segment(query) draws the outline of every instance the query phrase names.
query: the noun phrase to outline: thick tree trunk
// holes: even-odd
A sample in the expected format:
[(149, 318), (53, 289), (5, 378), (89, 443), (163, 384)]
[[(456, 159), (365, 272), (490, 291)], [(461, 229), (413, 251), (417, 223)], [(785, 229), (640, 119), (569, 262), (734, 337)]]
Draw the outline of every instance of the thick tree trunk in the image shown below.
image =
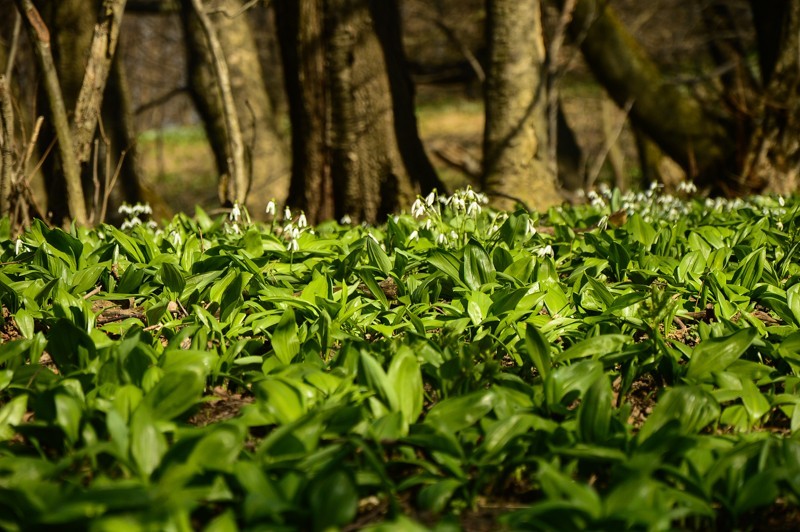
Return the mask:
[(630, 117), (634, 125), (642, 130), (687, 171), (688, 175), (704, 184), (715, 185), (736, 171), (733, 161), (734, 142), (729, 132), (730, 124), (716, 116), (682, 86), (669, 82), (642, 48), (623, 26), (608, 3), (601, 0), (577, 0), (570, 29), (573, 35), (578, 41), (584, 56), (599, 82), (605, 86), (611, 96), (621, 108), (631, 103)]
[(738, 188), (748, 191), (764, 191), (788, 194), (796, 192), (800, 183), (800, 1), (775, 3), (751, 1), (756, 28), (762, 83), (762, 90), (755, 104), (754, 121), (749, 147), (738, 181)]
[(489, 58), (485, 92), (486, 122), (484, 140), (484, 163), (483, 188), (498, 207), (511, 208), (517, 200), (531, 208), (544, 209), (561, 201), (556, 184), (556, 178), (548, 161), (547, 115), (546, 110), (547, 101), (544, 74), (545, 53), (541, 21), (541, 7), (539, 2), (518, 2), (514, 0), (488, 0), (486, 5)]
[[(284, 142), (278, 130), (272, 106), (267, 93), (265, 81), (247, 12), (242, 12), (243, 2), (239, 0), (226, 0), (219, 4), (217, 10), (210, 14), (228, 66), (231, 88), (236, 105), (236, 112), (245, 144), (247, 173), (252, 175), (247, 204), (253, 214), (260, 214), (269, 200), (274, 197), (280, 200), (285, 198), (289, 175), (289, 163)], [(231, 176), (229, 142), (220, 92), (211, 66), (213, 59), (205, 37), (189, 5), (185, 0), (184, 13), (191, 83), (194, 100), (203, 119), (221, 176)], [(221, 191), (227, 190), (227, 184), (222, 182)]]
[(378, 221), (391, 212), (410, 205), (416, 194), (440, 185), (418, 138), (413, 110), (413, 96), (408, 78), (404, 71), (402, 53), (399, 43), (399, 19), (394, 1), (342, 0), (275, 1), (286, 75), (293, 135), (293, 168), (290, 201), (305, 210), (308, 217), (317, 221), (334, 216), (338, 218), (346, 214), (356, 221)]

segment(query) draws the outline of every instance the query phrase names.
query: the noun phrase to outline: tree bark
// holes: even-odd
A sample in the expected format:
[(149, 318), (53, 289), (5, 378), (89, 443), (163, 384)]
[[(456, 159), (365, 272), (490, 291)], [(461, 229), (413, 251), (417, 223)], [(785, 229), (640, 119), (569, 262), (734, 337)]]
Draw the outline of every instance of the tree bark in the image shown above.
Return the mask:
[[(214, 26), (228, 68), (230, 87), (241, 132), (245, 158), (244, 167), (251, 183), (247, 203), (253, 214), (262, 212), (267, 201), (274, 197), (281, 200), (285, 197), (288, 183), (289, 167), (284, 141), (279, 133), (273, 107), (266, 91), (266, 85), (247, 11), (241, 13), (242, 0), (225, 0), (209, 18)], [(192, 95), (202, 117), (221, 175), (233, 176), (230, 162), (232, 150), (229, 134), (230, 128), (226, 126), (223, 99), (211, 66), (214, 58), (196, 19), (189, 10), (184, 9), (184, 24), (188, 48)]]
[[(582, 52), (595, 76), (619, 106), (624, 107), (629, 100), (633, 102), (630, 117), (634, 125), (640, 128), (685, 169), (688, 175), (705, 184), (713, 185), (719, 183), (721, 175), (728, 178), (735, 169), (732, 164), (735, 145), (728, 133), (729, 123), (712, 113), (683, 87), (668, 81), (656, 65), (621, 23), (608, 3), (601, 0), (578, 0), (570, 27), (572, 35), (579, 41)], [(562, 5), (564, 0), (559, 0), (557, 4)]]
[(66, 187), (67, 201), (71, 218), (79, 225), (85, 225), (87, 221), (87, 214), (80, 173), (80, 165), (75, 153), (70, 124), (68, 119), (62, 90), (52, 53), (50, 42), (50, 33), (41, 16), (31, 0), (16, 0), (17, 7), (24, 16), (30, 37), (43, 77), (43, 82), (47, 98), (51, 121), (56, 133), (62, 170)]
[(800, 183), (800, 2), (784, 2), (775, 4), (751, 1), (756, 28), (762, 83), (762, 90), (755, 103), (754, 122), (746, 159), (737, 181), (737, 189), (748, 191), (762, 191), (789, 194), (796, 192)]
[(410, 205), (417, 194), (441, 185), (419, 141), (413, 109), (413, 95), (400, 48), (397, 6), (393, 0), (281, 0), (275, 2), (292, 124), (293, 167), (289, 201), (306, 211), (307, 216), (314, 221), (348, 215), (355, 221), (377, 222), (392, 212)]
[(484, 161), (483, 188), (499, 208), (512, 208), (518, 200), (529, 208), (544, 209), (561, 201), (552, 167), (548, 162), (547, 103), (544, 73), (545, 53), (541, 21), (541, 7), (539, 2), (517, 2), (513, 0), (487, 0), (487, 40), (489, 44), (489, 60), (485, 92), (486, 123), (484, 137)]

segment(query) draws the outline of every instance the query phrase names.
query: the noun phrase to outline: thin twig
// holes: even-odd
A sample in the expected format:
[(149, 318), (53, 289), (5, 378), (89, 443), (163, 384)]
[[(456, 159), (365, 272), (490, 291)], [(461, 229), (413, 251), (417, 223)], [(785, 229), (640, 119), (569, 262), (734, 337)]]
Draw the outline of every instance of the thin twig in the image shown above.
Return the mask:
[(14, 13), (16, 14), (12, 37), (11, 44), (7, 59), (8, 61), (6, 68), (5, 75), (6, 81), (10, 88), (16, 54), (18, 50), (22, 23), (22, 18), (18, 10)]

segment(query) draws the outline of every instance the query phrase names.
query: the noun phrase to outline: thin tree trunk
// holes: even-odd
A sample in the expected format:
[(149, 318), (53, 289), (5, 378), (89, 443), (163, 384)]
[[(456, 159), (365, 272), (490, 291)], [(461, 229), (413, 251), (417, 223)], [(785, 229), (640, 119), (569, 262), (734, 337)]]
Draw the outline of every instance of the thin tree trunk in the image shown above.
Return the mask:
[(91, 45), (80, 91), (78, 95), (73, 118), (73, 139), (79, 164), (88, 161), (91, 153), (91, 147), (100, 113), (103, 95), (118, 41), (121, 22), (127, 0), (108, 0), (103, 3), (104, 11), (100, 13), (99, 19), (95, 27)]
[(66, 187), (67, 199), (71, 218), (79, 225), (85, 225), (87, 221), (87, 216), (80, 171), (80, 166), (74, 150), (71, 128), (68, 120), (63, 96), (50, 45), (50, 33), (36, 8), (30, 0), (16, 0), (17, 7), (25, 18), (28, 31), (43, 77), (43, 81), (48, 101), (51, 119), (58, 141), (58, 147)]
[(552, 165), (548, 163), (547, 104), (544, 70), (545, 54), (541, 22), (541, 7), (538, 1), (522, 3), (512, 0), (488, 0), (486, 8), (489, 49), (489, 61), (485, 91), (486, 123), (484, 137), (484, 165), (483, 188), (499, 208), (512, 208), (515, 202), (521, 202), (529, 208), (546, 208), (561, 201)]
[(230, 77), (227, 61), (218, 35), (211, 20), (205, 10), (202, 0), (191, 0), (194, 12), (199, 21), (212, 57), (212, 64), (219, 92), (221, 97), (223, 114), (226, 130), (226, 137), (229, 145), (228, 160), (227, 166), (230, 172), (230, 193), (226, 189), (225, 203), (233, 203), (244, 204), (249, 190), (250, 177), (245, 164), (245, 154), (244, 143), (239, 122), (239, 118), (231, 88)]

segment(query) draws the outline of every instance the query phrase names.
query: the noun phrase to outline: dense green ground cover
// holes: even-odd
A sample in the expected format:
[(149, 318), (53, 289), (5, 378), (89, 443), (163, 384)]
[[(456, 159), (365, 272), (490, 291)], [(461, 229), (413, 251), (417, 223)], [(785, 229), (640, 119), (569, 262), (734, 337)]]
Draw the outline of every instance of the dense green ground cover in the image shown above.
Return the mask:
[[(695, 200), (687, 203), (654, 194), (593, 196), (590, 205), (541, 214), (490, 212), (468, 190), (444, 202), (432, 197), (378, 228), (329, 223), (310, 229), (299, 216), (279, 212), (274, 224), (250, 224), (244, 212), (214, 221), (200, 211), (194, 219), (180, 214), (160, 230), (137, 224), (67, 232), (36, 224), (18, 240), (3, 240), (0, 284), (3, 318), (0, 351), (0, 527), (7, 529), (68, 525), (113, 530), (210, 528), (214, 530), (349, 527), (398, 521), (403, 525), (568, 529), (671, 528), (702, 529), (797, 524), (795, 506), (800, 495), (800, 378), (800, 288), (798, 203), (765, 197), (731, 203)], [(611, 216), (619, 209), (631, 211), (626, 221)]]

